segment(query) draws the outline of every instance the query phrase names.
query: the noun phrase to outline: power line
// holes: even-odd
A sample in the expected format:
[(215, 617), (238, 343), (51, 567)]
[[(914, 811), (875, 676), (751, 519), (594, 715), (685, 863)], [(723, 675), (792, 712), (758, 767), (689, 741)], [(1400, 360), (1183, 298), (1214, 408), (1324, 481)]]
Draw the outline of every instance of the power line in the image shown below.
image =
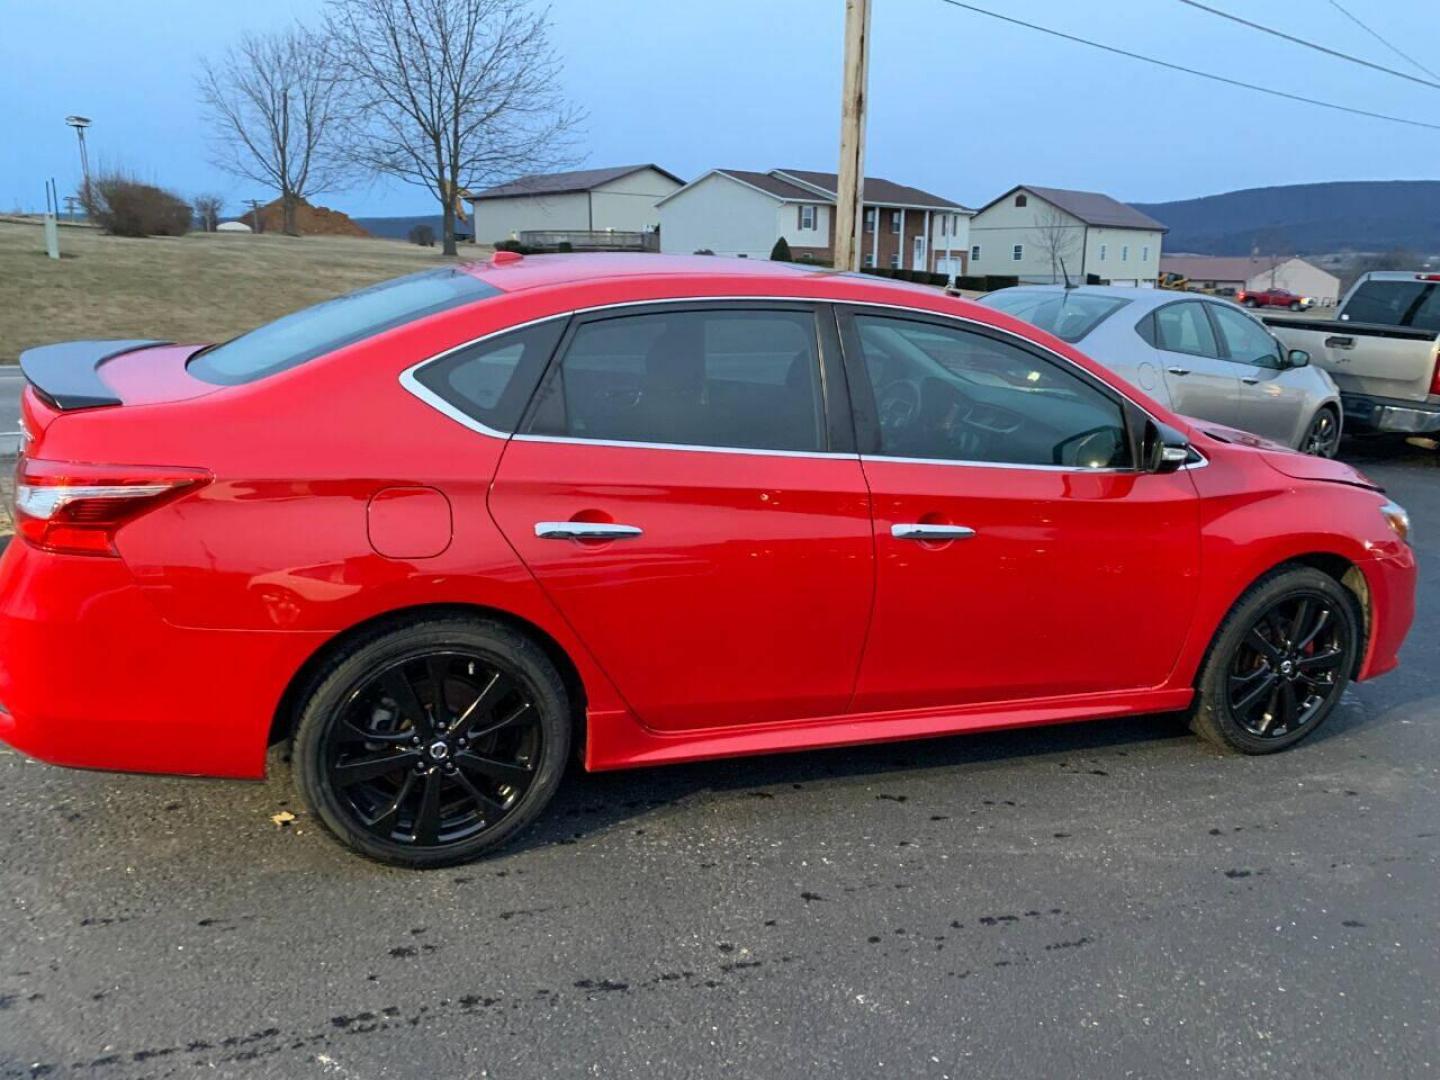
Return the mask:
[(1440, 83), (1378, 64), (1252, 21), (1207, 5), (1196, 0), (1179, 0), (1184, 4), (1246, 27), (1337, 58), (1432, 88), (1440, 89)]
[(1424, 72), (1433, 78), (1440, 79), (1440, 75), (1400, 49), (1345, 8), (1336, 0), (1329, 0), (1332, 6), (1391, 51), (1419, 70)]
[(1440, 125), (1417, 120), (1388, 115), (1312, 98), (1250, 83), (1173, 63), (1097, 42), (1005, 15), (958, 0), (941, 0), (953, 6), (1062, 39), (1171, 70), (1252, 91), (1350, 114), (1428, 129), (1440, 131)]

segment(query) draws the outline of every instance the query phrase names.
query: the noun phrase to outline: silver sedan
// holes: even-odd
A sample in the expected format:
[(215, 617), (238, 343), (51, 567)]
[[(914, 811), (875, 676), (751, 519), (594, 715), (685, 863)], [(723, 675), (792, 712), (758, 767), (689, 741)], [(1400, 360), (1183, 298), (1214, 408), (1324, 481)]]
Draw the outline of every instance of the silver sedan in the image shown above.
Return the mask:
[(1179, 413), (1245, 430), (1307, 453), (1333, 458), (1340, 443), (1342, 413), (1339, 391), (1327, 373), (1310, 365), (1310, 356), (1301, 350), (1287, 350), (1260, 322), (1230, 301), (1166, 290), (1096, 286), (1055, 286), (1017, 286), (991, 293), (979, 301), (1057, 335)]

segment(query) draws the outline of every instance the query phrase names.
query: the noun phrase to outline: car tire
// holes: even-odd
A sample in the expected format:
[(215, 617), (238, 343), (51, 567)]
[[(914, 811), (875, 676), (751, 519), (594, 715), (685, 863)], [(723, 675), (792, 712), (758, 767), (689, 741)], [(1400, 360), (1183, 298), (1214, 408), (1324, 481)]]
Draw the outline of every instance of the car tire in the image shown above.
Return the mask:
[(1252, 299), (1248, 298), (1243, 302), (1245, 307), (1249, 308), (1253, 308), (1257, 307), (1257, 302)]
[(1363, 619), (1355, 595), (1328, 575), (1311, 567), (1292, 565), (1271, 572), (1245, 591), (1217, 630), (1196, 684), (1196, 699), (1190, 715), (1190, 730), (1222, 750), (1244, 754), (1268, 754), (1289, 748), (1314, 732), (1337, 706), (1354, 671), (1363, 645)]
[(502, 845), (535, 820), (554, 795), (566, 766), (571, 740), (571, 705), (564, 682), (546, 653), (531, 639), (494, 619), (426, 618), (378, 630), (334, 656), (315, 678), (301, 708), (293, 746), (294, 781), (305, 804), (335, 838), (358, 853), (387, 864), (411, 868), (435, 868), (467, 862)]
[(1318, 409), (1307, 428), (1299, 448), (1303, 453), (1324, 458), (1335, 458), (1340, 447), (1341, 429), (1339, 414), (1332, 406), (1326, 405)]
[(1293, 301), (1289, 304), (1289, 308), (1292, 312), (1301, 310), (1301, 304), (1297, 301)]

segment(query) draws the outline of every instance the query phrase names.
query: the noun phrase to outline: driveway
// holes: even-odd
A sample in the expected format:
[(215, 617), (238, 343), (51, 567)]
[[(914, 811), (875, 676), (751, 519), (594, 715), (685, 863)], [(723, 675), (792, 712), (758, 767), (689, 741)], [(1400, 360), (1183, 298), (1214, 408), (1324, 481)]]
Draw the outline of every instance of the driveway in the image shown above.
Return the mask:
[[(342, 853), (295, 804), (283, 760), (263, 784), (71, 773), (0, 753), (0, 889), (6, 913), (0, 944), (0, 1076), (168, 1077), (671, 1077), (1421, 1076), (1440, 1070), (1440, 908), (1440, 608), (1433, 595), (1440, 552), (1440, 474), (1433, 454), (1364, 463), (1414, 515), (1425, 580), (1419, 618), (1396, 674), (1353, 689), (1319, 735), (1293, 752), (1267, 758), (1224, 758), (1162, 717), (574, 778), (520, 847), (474, 866), (429, 874), (390, 870)], [(245, 675), (215, 658), (215, 694)], [(83, 649), (56, 678), (85, 678)]]

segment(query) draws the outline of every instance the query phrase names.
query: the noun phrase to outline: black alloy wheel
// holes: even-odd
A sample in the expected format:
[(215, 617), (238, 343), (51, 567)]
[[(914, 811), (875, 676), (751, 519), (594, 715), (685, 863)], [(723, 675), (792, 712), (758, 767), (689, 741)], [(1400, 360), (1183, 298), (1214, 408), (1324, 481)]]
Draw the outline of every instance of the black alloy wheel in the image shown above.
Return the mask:
[(426, 623), (385, 634), (350, 653), (319, 686), (304, 713), (296, 739), (297, 780), (312, 809), (339, 839), (372, 858), (408, 866), (441, 866), (463, 861), (497, 845), (533, 819), (554, 792), (568, 751), (569, 727), (564, 685), (541, 650), (506, 627), (452, 620)]
[(1311, 567), (1286, 566), (1261, 579), (1242, 597), (1218, 631), (1197, 684), (1197, 698), (1191, 719), (1192, 729), (1220, 747), (1250, 754), (1269, 753), (1292, 745), (1312, 733), (1337, 706), (1355, 670), (1362, 645), (1362, 613), (1353, 592), (1328, 575)]
[(1350, 637), (1333, 601), (1319, 593), (1300, 592), (1286, 596), (1258, 615), (1233, 655), (1227, 682), (1228, 704), (1232, 716), (1245, 731), (1260, 739), (1280, 738), (1301, 728), (1323, 711), (1339, 686), (1338, 675), (1351, 660)]
[(1304, 453), (1325, 458), (1334, 458), (1338, 452), (1341, 436), (1341, 428), (1337, 415), (1329, 406), (1320, 409), (1312, 420), (1308, 428), (1301, 448)]

